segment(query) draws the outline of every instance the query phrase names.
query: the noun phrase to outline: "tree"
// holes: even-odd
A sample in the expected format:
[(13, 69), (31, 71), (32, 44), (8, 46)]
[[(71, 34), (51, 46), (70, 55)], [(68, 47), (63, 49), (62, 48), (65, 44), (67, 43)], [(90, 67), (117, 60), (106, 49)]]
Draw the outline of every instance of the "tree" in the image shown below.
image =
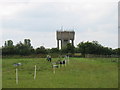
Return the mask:
[(72, 53), (72, 55), (75, 51), (75, 47), (70, 43), (68, 43), (67, 46), (67, 51), (68, 53)]
[(21, 42), (19, 42), (16, 46), (17, 54), (20, 55), (28, 55), (30, 53), (27, 46), (25, 45)]
[(75, 51), (75, 47), (70, 43), (69, 42), (66, 46), (61, 49), (61, 53), (72, 53), (72, 55)]
[(7, 40), (9, 41), (5, 41), (5, 43), (3, 47), (2, 48), (2, 54), (5, 55), (13, 55), (17, 52), (15, 52), (15, 48), (13, 44), (13, 41), (11, 40)]
[(31, 43), (30, 39), (24, 39), (24, 45), (29, 46), (27, 47), (31, 47)]
[(47, 49), (46, 50), (47, 53), (51, 53), (51, 49), (49, 48)]
[(82, 54), (84, 57), (86, 53), (87, 54), (91, 54), (104, 55), (111, 55), (112, 53), (112, 48), (104, 47), (96, 41), (91, 41), (93, 42), (86, 41), (88, 42), (82, 42), (77, 45), (79, 50)]
[(16, 50), (16, 53), (19, 55), (29, 55), (33, 53), (34, 51), (33, 47), (31, 46), (30, 39), (24, 39), (24, 43), (20, 42), (15, 46)]
[(47, 51), (44, 46), (40, 46), (40, 47), (36, 49), (36, 54), (46, 54), (47, 52)]
[(16, 54), (16, 51), (14, 46), (11, 46), (7, 47), (3, 47), (2, 50), (2, 55), (12, 55)]
[(57, 48), (52, 48), (50, 51), (50, 53), (59, 53), (59, 49)]
[(80, 52), (78, 47), (75, 47), (75, 53), (80, 53)]
[(5, 45), (4, 43), (5, 47), (7, 47), (13, 46), (13, 41), (11, 40), (5, 41)]
[(86, 52), (85, 51), (85, 46), (84, 42), (82, 42), (77, 45), (78, 47), (79, 52), (82, 53), (82, 54), (84, 57)]
[(120, 56), (120, 48), (117, 48), (113, 50), (113, 54), (118, 55)]

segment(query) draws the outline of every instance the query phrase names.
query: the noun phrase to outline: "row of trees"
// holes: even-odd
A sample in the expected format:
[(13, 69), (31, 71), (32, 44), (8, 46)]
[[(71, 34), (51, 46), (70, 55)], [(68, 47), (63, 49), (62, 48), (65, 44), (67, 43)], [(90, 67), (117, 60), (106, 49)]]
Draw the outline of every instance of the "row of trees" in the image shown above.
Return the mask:
[(14, 46), (13, 43), (13, 41), (11, 40), (5, 41), (5, 43), (3, 47), (2, 48), (2, 55), (27, 55), (32, 54), (34, 50), (32, 46), (31, 47), (31, 43), (30, 39), (26, 39), (25, 38), (24, 43), (20, 42)]
[(29, 39), (24, 39), (24, 40), (23, 44), (22, 42), (17, 43), (19, 44), (13, 45), (13, 41), (11, 40), (5, 41), (4, 47), (3, 45), (2, 48), (2, 55), (25, 55), (38, 54), (42, 54), (57, 53), (61, 54), (65, 53), (63, 54), (68, 53), (72, 53), (72, 54), (76, 53), (80, 53), (84, 56), (85, 54), (89, 54), (104, 55), (117, 55), (119, 54), (120, 56), (120, 48), (114, 49), (106, 47), (103, 46), (96, 41), (88, 42), (90, 41), (84, 42), (80, 42), (77, 46), (77, 47), (72, 46), (69, 42), (64, 48), (63, 48), (59, 50), (60, 49), (55, 48), (47, 49), (43, 46), (41, 46), (35, 49), (31, 46), (31, 40)]
[(77, 45), (78, 47), (77, 48), (77, 52), (79, 52), (83, 54), (81, 55), (89, 54), (102, 55), (118, 55), (119, 54), (120, 56), (120, 48), (114, 49), (106, 47), (103, 46), (96, 41), (91, 41), (93, 42), (86, 41), (88, 42), (82, 42)]

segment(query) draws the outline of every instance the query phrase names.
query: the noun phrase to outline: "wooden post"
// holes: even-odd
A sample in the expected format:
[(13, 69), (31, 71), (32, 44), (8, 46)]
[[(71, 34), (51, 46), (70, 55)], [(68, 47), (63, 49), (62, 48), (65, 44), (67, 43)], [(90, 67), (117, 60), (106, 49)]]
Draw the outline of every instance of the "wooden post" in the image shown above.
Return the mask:
[(59, 67), (60, 69), (60, 65), (59, 63)]
[(34, 81), (36, 78), (36, 64), (35, 66), (34, 77)]
[(18, 84), (18, 69), (16, 67), (16, 84)]

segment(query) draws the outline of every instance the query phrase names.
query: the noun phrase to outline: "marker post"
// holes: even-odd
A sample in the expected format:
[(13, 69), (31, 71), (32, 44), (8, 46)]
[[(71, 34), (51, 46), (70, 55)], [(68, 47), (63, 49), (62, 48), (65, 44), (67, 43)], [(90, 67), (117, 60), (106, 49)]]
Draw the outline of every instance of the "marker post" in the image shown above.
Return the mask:
[(34, 81), (36, 78), (36, 64), (35, 66), (34, 77)]
[(16, 67), (16, 84), (18, 84), (18, 69)]

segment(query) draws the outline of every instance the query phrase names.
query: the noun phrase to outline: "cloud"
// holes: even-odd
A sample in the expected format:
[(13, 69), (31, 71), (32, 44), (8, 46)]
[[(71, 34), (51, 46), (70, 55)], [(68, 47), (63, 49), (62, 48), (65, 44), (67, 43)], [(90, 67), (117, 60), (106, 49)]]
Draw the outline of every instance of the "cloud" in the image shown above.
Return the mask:
[[(86, 41), (94, 41), (92, 40), (97, 41), (101, 44), (107, 47), (111, 47), (112, 45), (112, 48), (117, 48), (118, 46), (117, 47), (118, 43), (118, 36), (119, 35), (110, 33), (106, 32), (102, 31), (104, 30), (99, 30), (95, 32), (93, 30), (89, 29), (85, 32), (80, 33), (82, 32), (76, 32), (76, 42), (75, 40), (76, 46), (79, 42)], [(80, 39), (77, 39), (78, 38)]]
[[(107, 1), (109, 0), (106, 0), (102, 2), (100, 0), (96, 0), (100, 2), (98, 2), (91, 0), (91, 2), (85, 2), (89, 0), (82, 1), (73, 0), (67, 1), (69, 0), (62, 1), (58, 0), (58, 1), (51, 0), (50, 2), (46, 1), (41, 2), (43, 1), (34, 0), (36, 1), (30, 0), (22, 1), (20, 2), (16, 0), (14, 0), (10, 2), (6, 0), (8, 3), (3, 2), (3, 5), (4, 9), (0, 11), (1, 13), (2, 11), (2, 28), (4, 32), (3, 35), (3, 41), (8, 39), (12, 39), (16, 42), (24, 39), (25, 38), (30, 38), (32, 41), (34, 46), (36, 47), (42, 44), (43, 42), (46, 47), (54, 47), (56, 46), (55, 33), (58, 28), (59, 30), (62, 25), (67, 30), (71, 29), (75, 29), (76, 35), (75, 44), (77, 44), (81, 41), (85, 40), (93, 40), (95, 39), (101, 42), (102, 44), (107, 45), (113, 48), (117, 47), (116, 37), (117, 35), (117, 0), (113, 1), (114, 0)], [(114, 45), (112, 44), (109, 40), (113, 41)]]
[(44, 47), (49, 48), (56, 47), (56, 37), (55, 39), (56, 33), (54, 32), (55, 33), (51, 32), (41, 32), (37, 33), (39, 32), (30, 31), (30, 32), (18, 30), (7, 30), (5, 31), (4, 29), (3, 33), (2, 40), (3, 38), (2, 45), (4, 45), (4, 40), (12, 40), (14, 42), (14, 46), (15, 45), (21, 41), (23, 42), (25, 38), (26, 39), (30, 39), (31, 41), (32, 46), (35, 48), (42, 46), (46, 46)]

